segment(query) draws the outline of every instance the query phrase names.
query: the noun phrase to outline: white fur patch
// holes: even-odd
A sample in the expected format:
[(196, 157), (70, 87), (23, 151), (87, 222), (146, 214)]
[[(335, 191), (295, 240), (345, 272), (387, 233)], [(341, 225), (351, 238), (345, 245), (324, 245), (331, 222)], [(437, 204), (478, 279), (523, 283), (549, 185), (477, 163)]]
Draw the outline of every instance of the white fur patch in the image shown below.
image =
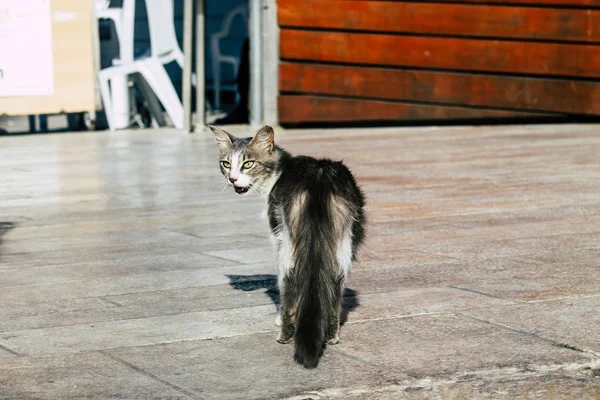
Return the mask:
[(293, 266), (293, 249), (292, 242), (288, 228), (287, 229), (285, 218), (282, 211), (279, 215), (282, 217), (281, 226), (281, 230), (275, 238), (278, 244), (277, 264), (278, 266), (278, 283), (280, 288), (283, 288), (283, 280)]
[(246, 187), (250, 185), (251, 181), (249, 177), (241, 171), (241, 167), (242, 163), (241, 154), (238, 152), (233, 152), (231, 162), (230, 177), (237, 180), (233, 185), (240, 187)]
[(281, 288), (283, 283), (283, 278), (287, 275), (293, 266), (292, 264), (293, 260), (293, 249), (291, 239), (289, 233), (285, 227), (281, 233), (281, 240), (279, 241), (278, 262), (278, 283)]
[(352, 258), (352, 224), (348, 224), (348, 226), (344, 233), (342, 240), (338, 242), (336, 252), (336, 256), (340, 269), (346, 279), (351, 268)]
[(273, 187), (279, 178), (280, 177), (280, 173), (276, 173), (278, 174), (274, 174), (265, 181), (261, 186), (260, 190), (260, 194), (266, 198), (268, 198), (269, 195)]

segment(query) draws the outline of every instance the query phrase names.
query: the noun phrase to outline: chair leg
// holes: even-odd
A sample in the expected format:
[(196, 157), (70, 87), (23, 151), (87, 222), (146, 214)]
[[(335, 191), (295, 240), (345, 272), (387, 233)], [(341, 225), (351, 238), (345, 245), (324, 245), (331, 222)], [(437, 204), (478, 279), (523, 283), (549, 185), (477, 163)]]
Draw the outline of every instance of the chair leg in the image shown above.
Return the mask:
[(183, 106), (167, 73), (163, 65), (158, 60), (150, 59), (141, 63), (140, 70), (142, 74), (166, 110), (176, 128), (183, 129)]
[(148, 107), (152, 115), (153, 119), (153, 123), (159, 126), (165, 126), (166, 123), (163, 116), (162, 109), (156, 95), (150, 87), (144, 78), (138, 74), (134, 74), (133, 78), (140, 91), (148, 103)]
[(221, 78), (220, 69), (220, 63), (217, 61), (213, 63), (213, 76), (214, 86), (213, 84), (214, 90), (213, 96), (214, 102), (214, 107), (216, 111), (220, 110), (220, 82)]
[(101, 94), (104, 106), (104, 110), (109, 128), (111, 131), (115, 131), (112, 101), (109, 86), (109, 78), (105, 77), (100, 74), (99, 79)]

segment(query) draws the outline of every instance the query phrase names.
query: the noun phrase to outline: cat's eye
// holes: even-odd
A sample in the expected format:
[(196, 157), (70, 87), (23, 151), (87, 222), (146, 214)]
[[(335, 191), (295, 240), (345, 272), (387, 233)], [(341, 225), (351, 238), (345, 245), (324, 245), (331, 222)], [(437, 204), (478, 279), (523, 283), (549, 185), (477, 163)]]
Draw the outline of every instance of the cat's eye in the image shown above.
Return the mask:
[(222, 166), (225, 168), (230, 168), (231, 166), (230, 162), (226, 161), (221, 161)]
[(254, 161), (247, 161), (243, 163), (242, 168), (244, 169), (248, 169), (252, 168), (253, 164), (254, 166)]

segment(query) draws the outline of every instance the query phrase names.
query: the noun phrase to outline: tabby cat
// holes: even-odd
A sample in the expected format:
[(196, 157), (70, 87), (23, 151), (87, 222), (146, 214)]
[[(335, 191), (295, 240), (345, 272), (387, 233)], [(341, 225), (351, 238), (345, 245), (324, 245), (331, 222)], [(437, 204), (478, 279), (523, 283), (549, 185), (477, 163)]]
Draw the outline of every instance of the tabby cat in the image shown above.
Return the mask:
[(307, 368), (315, 368), (325, 346), (337, 344), (340, 340), (338, 335), (344, 283), (365, 234), (364, 196), (348, 168), (341, 162), (304, 156), (292, 156), (274, 143), (274, 131), (268, 125), (259, 130), (253, 138), (237, 138), (221, 129), (211, 126), (219, 148), (221, 172), (239, 195), (255, 192), (264, 195), (267, 201), (267, 213), (273, 242), (277, 250), (278, 280), (281, 297), (280, 314), (277, 319), (280, 330), (277, 340), (281, 344), (295, 340), (295, 360)]

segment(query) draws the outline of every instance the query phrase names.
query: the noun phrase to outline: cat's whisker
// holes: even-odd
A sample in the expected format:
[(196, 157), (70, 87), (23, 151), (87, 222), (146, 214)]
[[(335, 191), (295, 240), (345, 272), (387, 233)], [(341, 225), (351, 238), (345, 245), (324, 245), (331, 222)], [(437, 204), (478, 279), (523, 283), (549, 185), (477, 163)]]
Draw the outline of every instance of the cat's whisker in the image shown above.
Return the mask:
[(228, 186), (223, 186), (219, 194), (220, 195), (224, 194), (223, 193), (227, 187)]

